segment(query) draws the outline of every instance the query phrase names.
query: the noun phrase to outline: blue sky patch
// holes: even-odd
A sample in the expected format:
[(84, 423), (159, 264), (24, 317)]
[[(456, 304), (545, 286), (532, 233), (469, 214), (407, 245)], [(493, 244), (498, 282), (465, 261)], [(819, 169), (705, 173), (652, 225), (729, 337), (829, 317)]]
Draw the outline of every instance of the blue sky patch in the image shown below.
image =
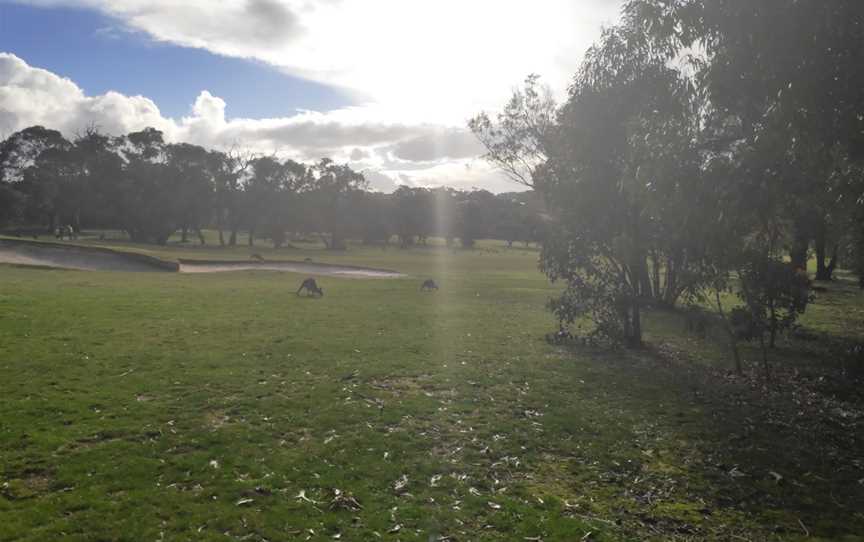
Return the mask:
[(227, 101), (227, 117), (263, 118), (291, 116), (299, 109), (326, 111), (353, 104), (348, 94), (335, 88), (291, 76), (261, 62), (220, 56), (207, 51), (155, 42), (141, 32), (129, 32), (119, 22), (92, 10), (69, 8), (40, 8), (4, 3), (0, 0), (0, 51), (13, 53), (29, 64), (71, 79), (90, 96), (113, 90), (128, 95), (142, 95), (154, 100), (163, 115), (177, 118), (190, 113), (191, 106), (200, 92), (205, 89)]

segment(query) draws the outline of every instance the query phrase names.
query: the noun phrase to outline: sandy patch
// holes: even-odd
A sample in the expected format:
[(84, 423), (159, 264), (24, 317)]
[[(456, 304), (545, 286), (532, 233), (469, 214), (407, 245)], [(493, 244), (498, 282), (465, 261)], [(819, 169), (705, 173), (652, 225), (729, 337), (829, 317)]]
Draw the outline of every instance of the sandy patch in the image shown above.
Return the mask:
[(283, 261), (265, 262), (198, 262), (181, 259), (180, 272), (187, 273), (207, 273), (252, 270), (263, 270), (289, 272), (303, 274), (352, 278), (396, 278), (405, 276), (398, 272), (387, 270), (304, 262)]
[(51, 243), (23, 243), (0, 240), (0, 263), (37, 266), (66, 269), (102, 271), (162, 272), (176, 270), (176, 265), (143, 255), (119, 252), (103, 249)]
[(182, 260), (178, 263), (166, 261), (140, 254), (116, 251), (94, 247), (86, 247), (56, 243), (40, 243), (6, 240), (0, 240), (0, 263), (65, 269), (99, 271), (156, 272), (207, 273), (258, 270), (278, 271), (312, 275), (351, 278), (398, 278), (404, 275), (395, 271), (389, 270), (306, 262), (284, 261), (208, 261)]

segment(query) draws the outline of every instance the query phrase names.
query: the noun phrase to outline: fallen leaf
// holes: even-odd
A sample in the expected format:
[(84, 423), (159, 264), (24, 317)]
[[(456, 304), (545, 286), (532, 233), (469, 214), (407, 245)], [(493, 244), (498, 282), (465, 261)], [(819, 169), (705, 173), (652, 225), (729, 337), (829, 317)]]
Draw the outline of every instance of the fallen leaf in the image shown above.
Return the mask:
[(408, 483), (408, 479), (407, 475), (403, 474), (400, 478), (395, 481), (393, 485), (395, 491), (400, 492), (406, 487)]
[(300, 490), (298, 494), (295, 497), (295, 499), (315, 504), (317, 504), (317, 502), (307, 497), (305, 493), (305, 490)]
[(729, 476), (735, 478), (740, 477), (744, 477), (748, 476), (747, 474), (739, 470), (737, 466), (735, 466), (728, 472)]

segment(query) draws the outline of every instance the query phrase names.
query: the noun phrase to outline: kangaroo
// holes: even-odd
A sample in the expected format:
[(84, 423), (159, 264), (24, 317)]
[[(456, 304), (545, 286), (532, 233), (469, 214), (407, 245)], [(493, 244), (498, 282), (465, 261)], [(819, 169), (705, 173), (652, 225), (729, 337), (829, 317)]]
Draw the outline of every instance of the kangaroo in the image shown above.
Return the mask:
[(260, 262), (264, 262), (265, 261), (263, 257), (260, 254), (256, 253), (255, 253), (250, 255), (250, 259), (253, 260)]
[(301, 291), (306, 290), (307, 294), (311, 296), (316, 295), (323, 297), (324, 294), (323, 289), (318, 286), (314, 278), (306, 278), (303, 282), (299, 288), (296, 293), (299, 297)]
[(436, 292), (439, 288), (435, 281), (432, 279), (426, 279), (421, 286), (421, 291), (429, 291), (436, 290)]

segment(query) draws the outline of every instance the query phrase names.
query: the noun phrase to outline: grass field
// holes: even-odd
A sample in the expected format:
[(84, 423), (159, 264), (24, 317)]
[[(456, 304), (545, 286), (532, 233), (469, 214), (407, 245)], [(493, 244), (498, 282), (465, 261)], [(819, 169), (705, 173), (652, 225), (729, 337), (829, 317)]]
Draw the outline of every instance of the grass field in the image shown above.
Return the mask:
[[(303, 276), (259, 271), (200, 275), (63, 271), (0, 266), (0, 540), (647, 540), (864, 540), (864, 435), (860, 385), (844, 387), (826, 378), (844, 366), (828, 349), (804, 340), (785, 342), (773, 355), (776, 366), (796, 369), (777, 385), (727, 375), (728, 357), (717, 343), (686, 336), (676, 314), (648, 315), (648, 349), (637, 353), (551, 346), (543, 337), (556, 326), (543, 304), (556, 290), (536, 269), (537, 252), (485, 243), (477, 250), (355, 248), (340, 254), (311, 248), (273, 252), (256, 248), (263, 256), (382, 267), (410, 274), (394, 281), (323, 278), (324, 299), (299, 298), (293, 293)], [(820, 296), (804, 318), (805, 329), (828, 336), (862, 338), (864, 295), (842, 280)], [(130, 247), (164, 257), (248, 258), (249, 248)], [(420, 279), (431, 275), (441, 284), (438, 293), (419, 293)], [(745, 359), (756, 359), (755, 349), (744, 349)]]

